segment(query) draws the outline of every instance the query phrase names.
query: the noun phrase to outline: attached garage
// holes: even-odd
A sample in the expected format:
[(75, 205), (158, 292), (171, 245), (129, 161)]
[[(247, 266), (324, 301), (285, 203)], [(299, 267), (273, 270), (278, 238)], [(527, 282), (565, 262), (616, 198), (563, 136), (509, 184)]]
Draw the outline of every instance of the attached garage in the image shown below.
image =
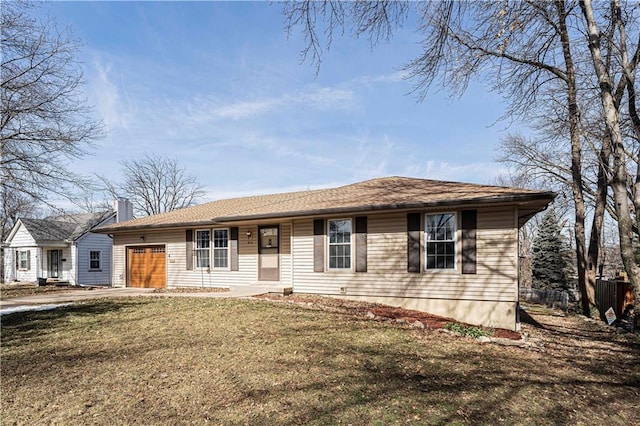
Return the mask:
[(130, 247), (127, 249), (128, 271), (128, 286), (140, 288), (166, 288), (166, 254), (164, 245), (154, 245), (152, 246), (142, 246)]

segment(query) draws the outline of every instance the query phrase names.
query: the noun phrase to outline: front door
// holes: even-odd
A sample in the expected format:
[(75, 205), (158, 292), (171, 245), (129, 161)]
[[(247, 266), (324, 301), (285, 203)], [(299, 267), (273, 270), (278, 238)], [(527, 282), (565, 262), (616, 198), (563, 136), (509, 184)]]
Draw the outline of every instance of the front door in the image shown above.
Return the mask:
[(61, 264), (62, 258), (62, 250), (48, 250), (48, 278), (60, 278), (62, 270)]
[(261, 281), (280, 281), (279, 266), (279, 225), (274, 225), (272, 226), (260, 226), (258, 229), (259, 274), (258, 279)]

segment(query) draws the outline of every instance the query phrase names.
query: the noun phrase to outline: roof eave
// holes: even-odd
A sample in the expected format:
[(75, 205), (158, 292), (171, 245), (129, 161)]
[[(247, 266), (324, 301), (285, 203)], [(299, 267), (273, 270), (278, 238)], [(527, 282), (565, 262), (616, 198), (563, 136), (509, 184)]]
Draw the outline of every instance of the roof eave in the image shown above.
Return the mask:
[(356, 213), (373, 211), (398, 210), (409, 210), (444, 207), (448, 208), (455, 207), (477, 205), (493, 205), (523, 203), (540, 203), (540, 211), (557, 196), (554, 192), (545, 192), (532, 194), (520, 194), (505, 196), (481, 197), (466, 199), (435, 202), (405, 203), (370, 205), (365, 205), (357, 207), (348, 207), (302, 210), (268, 214), (238, 215), (213, 218), (203, 221), (180, 222), (164, 224), (133, 225), (114, 228), (105, 227), (101, 229), (96, 229), (92, 232), (104, 233), (108, 234), (149, 229), (160, 229), (194, 227), (241, 221), (303, 217), (345, 213)]
[(166, 229), (175, 228), (194, 227), (210, 225), (216, 222), (214, 221), (208, 220), (206, 221), (197, 221), (179, 222), (163, 224), (146, 224), (125, 226), (114, 228), (107, 226), (93, 229), (91, 232), (96, 233), (107, 234), (150, 229)]
[(233, 216), (214, 218), (210, 223), (223, 223), (235, 221), (257, 220), (273, 218), (287, 218), (333, 214), (348, 213), (356, 213), (372, 211), (429, 209), (443, 207), (447, 208), (454, 207), (480, 205), (494, 205), (537, 202), (544, 203), (545, 207), (539, 209), (543, 211), (547, 204), (555, 198), (556, 194), (552, 192), (547, 192), (540, 194), (532, 194), (508, 196), (490, 197), (479, 197), (471, 199), (453, 200), (437, 202), (431, 202), (371, 205), (356, 207), (335, 208), (321, 209), (314, 209), (302, 211), (240, 216)]

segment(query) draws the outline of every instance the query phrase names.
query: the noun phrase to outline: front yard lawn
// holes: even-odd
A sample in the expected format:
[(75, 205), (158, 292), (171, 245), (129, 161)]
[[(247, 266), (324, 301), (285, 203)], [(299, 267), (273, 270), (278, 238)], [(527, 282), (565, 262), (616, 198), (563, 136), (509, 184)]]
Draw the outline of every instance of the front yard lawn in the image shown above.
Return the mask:
[(2, 317), (1, 356), (1, 424), (205, 424), (369, 424), (630, 424), (637, 422), (640, 403), (640, 346), (637, 336), (609, 333), (600, 326), (574, 317), (566, 318), (533, 314), (525, 331), (545, 343), (543, 351), (479, 343), (474, 339), (389, 321), (373, 321), (364, 316), (315, 309), (311, 306), (259, 300), (169, 298), (135, 298), (86, 302), (49, 311), (16, 313)]
[(26, 282), (22, 283), (0, 284), (0, 300), (6, 300), (12, 298), (38, 295), (62, 292), (67, 292), (71, 290), (88, 289), (87, 287), (81, 287), (66, 285), (53, 285), (39, 286), (35, 283)]

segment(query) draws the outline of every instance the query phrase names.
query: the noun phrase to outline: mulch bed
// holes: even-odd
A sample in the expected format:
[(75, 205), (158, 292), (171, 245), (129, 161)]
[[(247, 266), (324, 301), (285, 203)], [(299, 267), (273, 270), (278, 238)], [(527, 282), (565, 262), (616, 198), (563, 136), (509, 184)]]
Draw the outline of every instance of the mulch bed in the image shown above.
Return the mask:
[[(443, 329), (447, 323), (456, 323), (468, 325), (452, 319), (438, 316), (424, 312), (411, 310), (374, 303), (347, 300), (343, 299), (310, 295), (298, 295), (294, 294), (285, 296), (270, 294), (267, 294), (256, 297), (263, 299), (277, 301), (299, 305), (306, 306), (310, 308), (356, 315), (363, 316), (370, 313), (376, 316), (372, 319), (379, 320), (396, 321), (400, 323), (412, 324), (418, 321), (423, 324), (426, 329)], [(483, 328), (492, 333), (491, 337), (504, 338), (514, 340), (520, 340), (523, 336), (519, 333), (514, 331), (496, 328)]]

